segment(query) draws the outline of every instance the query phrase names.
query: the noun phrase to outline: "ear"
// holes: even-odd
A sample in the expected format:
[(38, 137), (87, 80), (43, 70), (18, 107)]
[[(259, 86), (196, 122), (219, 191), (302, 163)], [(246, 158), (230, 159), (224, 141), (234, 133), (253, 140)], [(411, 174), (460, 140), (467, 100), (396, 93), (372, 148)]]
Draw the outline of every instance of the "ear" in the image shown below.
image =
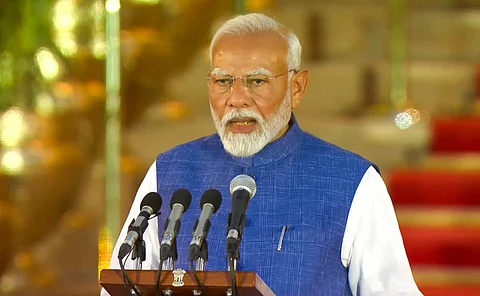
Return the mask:
[(306, 70), (301, 70), (293, 75), (291, 83), (291, 106), (292, 110), (298, 107), (303, 98), (304, 95), (308, 84), (308, 71)]

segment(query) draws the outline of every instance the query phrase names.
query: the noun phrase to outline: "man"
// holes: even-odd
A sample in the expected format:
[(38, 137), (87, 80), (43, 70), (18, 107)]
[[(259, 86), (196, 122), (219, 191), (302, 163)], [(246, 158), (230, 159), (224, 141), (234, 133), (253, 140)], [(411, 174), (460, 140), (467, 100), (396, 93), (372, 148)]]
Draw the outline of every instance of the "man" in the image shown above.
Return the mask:
[[(227, 218), (231, 203), (229, 183), (238, 174), (248, 174), (256, 180), (257, 193), (249, 203), (237, 271), (255, 271), (277, 295), (422, 295), (414, 282), (391, 201), (385, 185), (374, 164), (357, 155), (332, 145), (301, 130), (291, 112), (301, 103), (308, 84), (308, 71), (300, 69), (301, 45), (295, 35), (272, 19), (261, 14), (248, 14), (236, 17), (226, 22), (213, 37), (210, 48), (212, 69), (207, 78), (210, 105), (217, 133), (176, 147), (158, 156), (141, 185), (113, 253), (111, 267), (118, 268), (117, 252), (126, 234), (129, 222), (138, 214), (141, 200), (150, 191), (157, 191), (164, 199), (158, 223), (150, 223), (144, 236), (147, 246), (147, 256), (143, 269), (157, 269), (159, 264), (159, 240), (164, 228), (164, 223), (170, 212), (168, 200), (177, 189), (186, 188), (192, 193), (193, 203), (187, 213), (182, 216), (182, 225), (177, 240), (179, 258), (174, 266), (188, 270), (188, 250), (194, 223), (200, 212), (198, 205), (201, 194), (211, 188), (219, 189), (223, 197), (223, 204), (211, 220), (212, 224), (208, 238), (209, 259), (204, 270), (227, 270), (225, 243)], [(129, 259), (126, 268), (133, 268), (133, 262)], [(283, 227), (289, 228), (280, 240)]]

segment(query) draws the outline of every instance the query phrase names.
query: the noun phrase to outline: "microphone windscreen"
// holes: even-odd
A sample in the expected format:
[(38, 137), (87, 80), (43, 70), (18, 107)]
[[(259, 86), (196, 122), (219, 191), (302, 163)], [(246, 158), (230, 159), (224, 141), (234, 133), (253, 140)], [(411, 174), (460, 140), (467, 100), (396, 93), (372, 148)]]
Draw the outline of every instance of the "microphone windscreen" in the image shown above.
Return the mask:
[(186, 212), (190, 205), (192, 200), (192, 196), (190, 192), (188, 190), (184, 189), (179, 189), (174, 192), (174, 193), (170, 201), (170, 205), (171, 209), (173, 209), (173, 205), (177, 203), (182, 205), (184, 209), (183, 212)]
[(206, 191), (205, 191), (201, 198), (200, 205), (201, 210), (206, 203), (210, 203), (214, 208), (214, 213), (218, 210), (221, 204), (222, 200), (222, 196), (220, 192), (218, 190), (214, 189), (210, 189)]
[(254, 179), (250, 176), (249, 175), (241, 174), (232, 179), (231, 183), (230, 184), (230, 191), (232, 195), (235, 191), (240, 189), (247, 190), (250, 194), (252, 199), (256, 192), (256, 183)]
[(162, 199), (160, 195), (156, 192), (150, 192), (144, 197), (141, 203), (140, 208), (141, 210), (144, 206), (148, 206), (152, 208), (154, 212), (154, 213), (158, 213), (161, 207), (162, 203)]

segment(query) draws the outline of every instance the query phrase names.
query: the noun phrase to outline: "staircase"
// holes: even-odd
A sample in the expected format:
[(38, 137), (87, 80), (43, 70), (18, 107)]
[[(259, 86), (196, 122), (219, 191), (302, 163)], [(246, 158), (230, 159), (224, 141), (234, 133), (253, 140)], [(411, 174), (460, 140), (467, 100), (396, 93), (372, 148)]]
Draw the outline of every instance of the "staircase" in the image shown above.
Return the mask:
[(397, 210), (406, 249), (417, 283), (424, 295), (435, 296), (460, 295), (480, 295), (480, 137), (480, 117), (464, 118), (449, 118), (434, 119), (431, 123), (430, 163), (421, 167), (393, 170), (389, 172), (387, 179), (388, 185), (393, 202)]

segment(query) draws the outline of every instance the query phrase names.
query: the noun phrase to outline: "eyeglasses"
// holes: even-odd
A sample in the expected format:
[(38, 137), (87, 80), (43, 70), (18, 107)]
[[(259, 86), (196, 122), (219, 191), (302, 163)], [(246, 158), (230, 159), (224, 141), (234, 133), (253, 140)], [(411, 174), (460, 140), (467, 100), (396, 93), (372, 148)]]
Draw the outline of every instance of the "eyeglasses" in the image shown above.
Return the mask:
[(257, 95), (261, 95), (267, 93), (270, 87), (270, 81), (280, 77), (289, 73), (296, 70), (292, 69), (280, 74), (275, 76), (271, 76), (263, 74), (252, 74), (246, 75), (239, 77), (235, 77), (230, 75), (226, 75), (209, 73), (206, 78), (207, 78), (207, 84), (210, 90), (214, 93), (219, 94), (223, 94), (227, 92), (231, 89), (237, 79), (242, 79), (244, 87), (248, 89), (252, 93)]

